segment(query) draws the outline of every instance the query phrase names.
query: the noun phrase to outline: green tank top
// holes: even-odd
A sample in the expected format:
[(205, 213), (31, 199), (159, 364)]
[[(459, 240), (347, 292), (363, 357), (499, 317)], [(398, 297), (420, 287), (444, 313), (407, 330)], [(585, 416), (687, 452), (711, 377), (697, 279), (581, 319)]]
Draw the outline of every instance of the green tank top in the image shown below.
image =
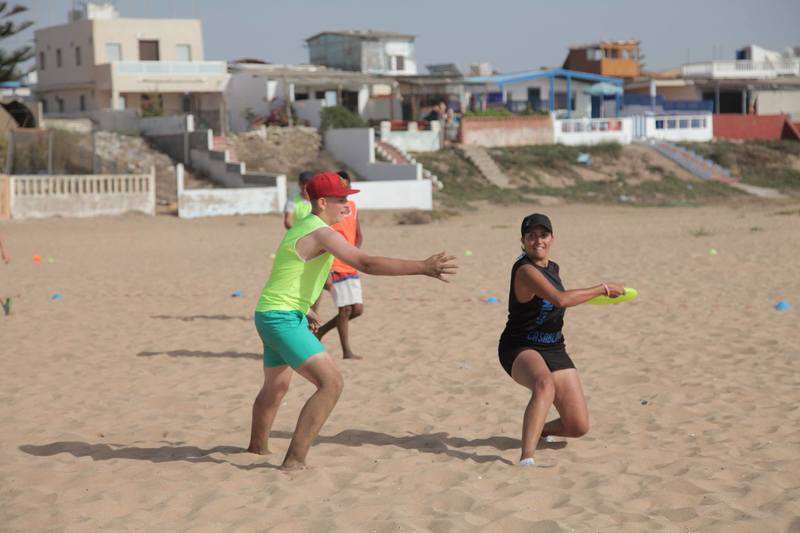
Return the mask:
[(311, 214), (312, 208), (310, 201), (304, 198), (298, 194), (294, 197), (293, 201), (295, 208), (293, 214), (295, 224), (309, 216)]
[(333, 255), (327, 252), (308, 261), (304, 260), (298, 256), (295, 247), (298, 240), (316, 230), (328, 225), (313, 213), (301, 220), (288, 230), (280, 244), (276, 253), (271, 273), (257, 304), (256, 311), (261, 312), (274, 310), (297, 311), (307, 314), (312, 304), (318, 299), (331, 268), (334, 259)]

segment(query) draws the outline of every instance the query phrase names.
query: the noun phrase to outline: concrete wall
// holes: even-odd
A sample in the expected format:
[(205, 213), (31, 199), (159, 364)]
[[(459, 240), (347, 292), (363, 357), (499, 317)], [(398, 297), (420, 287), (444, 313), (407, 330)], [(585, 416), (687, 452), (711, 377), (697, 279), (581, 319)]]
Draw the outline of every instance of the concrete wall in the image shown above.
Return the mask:
[(701, 115), (660, 115), (644, 117), (645, 123), (645, 137), (673, 142), (707, 142), (713, 140), (713, 119), (711, 113)]
[(466, 144), (471, 144), (489, 147), (500, 146), (510, 146), (544, 144), (553, 144), (553, 128), (552, 119), (548, 116), (516, 116), (514, 117), (463, 117), (461, 127), (461, 143)]
[(431, 210), (433, 206), (432, 199), (432, 182), (428, 180), (400, 181), (388, 181), (374, 182), (360, 181), (352, 183), (354, 188), (361, 191), (352, 197), (359, 209), (412, 209)]
[(51, 217), (55, 216), (72, 217), (88, 217), (106, 215), (117, 215), (132, 211), (136, 211), (152, 215), (155, 214), (155, 173), (141, 175), (95, 175), (37, 176), (10, 176), (10, 205), (11, 217), (17, 219)]
[(180, 218), (192, 218), (214, 216), (258, 214), (281, 212), (286, 202), (286, 179), (284, 175), (277, 176), (275, 186), (269, 187), (249, 187), (230, 189), (199, 189), (185, 190), (183, 182), (183, 166), (179, 164), (177, 169), (178, 191), (178, 213)]
[(788, 115), (749, 115), (727, 114), (714, 114), (713, 119), (714, 138), (750, 140), (756, 139), (765, 140), (791, 139), (800, 140), (800, 136), (797, 130), (790, 121)]
[(244, 163), (233, 163), (228, 161), (227, 152), (209, 151), (205, 151), (192, 148), (190, 151), (190, 159), (192, 167), (201, 171), (208, 175), (211, 180), (220, 185), (233, 188), (244, 187), (245, 183), (243, 179), (244, 169)]
[(384, 96), (370, 98), (367, 102), (363, 114), (363, 118), (370, 120), (381, 120), (402, 119), (402, 104), (400, 100), (396, 98)]
[(405, 131), (392, 131), (391, 123), (387, 121), (383, 121), (380, 125), (380, 133), (381, 141), (387, 142), (407, 152), (427, 152), (438, 151), (441, 147), (442, 136), (441, 129), (441, 124), (438, 120), (430, 123), (431, 130), (419, 130), (416, 122), (409, 122)]
[(753, 98), (757, 98), (757, 112), (761, 115), (788, 114), (795, 116), (800, 115), (800, 90), (772, 90), (768, 91), (753, 91)]
[(347, 129), (331, 129), (325, 132), (324, 137), (325, 147), (335, 158), (354, 170), (362, 177), (369, 180), (415, 180), (422, 179), (422, 168), (420, 164), (411, 164), (407, 165), (375, 162), (375, 151), (374, 130), (370, 128), (349, 128)]
[(615, 118), (613, 119), (567, 119), (554, 121), (554, 139), (556, 143), (570, 145), (591, 145), (606, 142), (617, 142), (621, 144), (630, 144), (633, 138), (632, 129), (632, 118)]
[(185, 114), (153, 117), (140, 117), (136, 111), (132, 110), (121, 111), (105, 110), (99, 110), (88, 113), (89, 117), (96, 123), (98, 128), (102, 130), (131, 134), (156, 135), (168, 135), (194, 131), (194, 116)]
[(320, 99), (309, 99), (305, 100), (295, 101), (292, 105), (297, 115), (297, 118), (302, 121), (307, 121), (311, 127), (320, 128), (321, 120), (320, 114), (323, 108), (327, 107), (327, 103), (326, 100)]

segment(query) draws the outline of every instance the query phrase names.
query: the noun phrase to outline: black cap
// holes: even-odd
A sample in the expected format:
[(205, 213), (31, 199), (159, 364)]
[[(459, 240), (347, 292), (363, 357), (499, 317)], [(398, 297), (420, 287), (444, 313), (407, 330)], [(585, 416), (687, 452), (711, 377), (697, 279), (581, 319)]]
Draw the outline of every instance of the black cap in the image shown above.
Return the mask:
[(548, 230), (551, 233), (553, 233), (552, 225), (550, 219), (546, 215), (538, 213), (527, 215), (523, 220), (521, 226), (521, 232), (522, 236), (528, 233), (536, 226), (541, 226)]
[(340, 177), (346, 180), (350, 181), (351, 179), (348, 172), (344, 170), (339, 170), (337, 173)]
[(315, 172), (311, 171), (304, 171), (299, 174), (298, 179), (299, 183), (306, 183), (310, 181), (316, 174)]

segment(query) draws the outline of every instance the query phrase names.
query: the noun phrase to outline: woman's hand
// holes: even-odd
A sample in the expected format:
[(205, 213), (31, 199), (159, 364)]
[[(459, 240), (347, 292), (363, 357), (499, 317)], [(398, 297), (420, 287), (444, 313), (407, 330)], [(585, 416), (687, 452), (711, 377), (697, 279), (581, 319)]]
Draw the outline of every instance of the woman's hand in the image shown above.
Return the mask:
[(447, 275), (454, 275), (458, 267), (455, 262), (456, 257), (446, 255), (445, 251), (431, 256), (424, 261), (424, 275), (435, 278), (445, 282), (448, 281), (442, 276)]
[(621, 296), (625, 293), (625, 288), (622, 284), (616, 283), (606, 283), (605, 285), (608, 289), (608, 297), (615, 298)]

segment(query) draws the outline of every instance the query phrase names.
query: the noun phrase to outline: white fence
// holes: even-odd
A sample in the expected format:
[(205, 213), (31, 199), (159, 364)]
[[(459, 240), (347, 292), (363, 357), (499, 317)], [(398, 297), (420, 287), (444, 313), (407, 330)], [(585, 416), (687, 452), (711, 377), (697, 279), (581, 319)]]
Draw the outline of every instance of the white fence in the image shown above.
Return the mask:
[(181, 163), (176, 168), (178, 193), (178, 214), (180, 218), (191, 218), (232, 215), (264, 214), (282, 211), (286, 201), (286, 177), (282, 175), (276, 177), (276, 187), (248, 187), (217, 189), (197, 189), (185, 190), (184, 185), (184, 167)]
[(351, 197), (360, 209), (410, 209), (431, 210), (433, 206), (432, 197), (432, 182), (428, 180), (404, 180), (402, 181), (383, 181), (369, 182), (363, 181), (353, 182), (352, 187), (361, 191)]
[(674, 142), (705, 142), (713, 140), (713, 119), (711, 114), (702, 114), (698, 115), (666, 115), (644, 116), (645, 127), (644, 138)]
[(794, 58), (786, 58), (781, 60), (771, 61), (733, 60), (723, 61), (716, 61), (686, 64), (682, 66), (682, 76), (687, 77), (718, 78), (772, 78), (784, 75), (791, 75), (796, 76), (800, 75), (800, 59)]
[(7, 206), (4, 210), (10, 213), (10, 217), (15, 219), (42, 218), (55, 216), (72, 217), (88, 217), (104, 215), (117, 215), (133, 211), (140, 212), (151, 215), (155, 214), (155, 174), (153, 169), (150, 174), (126, 175), (26, 175), (2, 176), (2, 180), (8, 183)]
[(124, 75), (188, 75), (192, 76), (203, 75), (223, 75), (227, 73), (227, 63), (223, 61), (115, 61), (111, 63), (116, 73)]
[(556, 143), (570, 145), (592, 145), (604, 142), (616, 142), (622, 144), (630, 144), (632, 140), (632, 119), (626, 118), (593, 119), (584, 118), (582, 119), (572, 119), (554, 120), (554, 139)]
[(374, 130), (370, 128), (349, 128), (347, 129), (331, 129), (325, 132), (325, 147), (335, 158), (354, 170), (363, 177), (371, 181), (402, 180), (422, 180), (422, 164), (398, 164), (375, 162), (375, 147)]
[(405, 131), (393, 131), (391, 127), (391, 122), (383, 120), (380, 124), (380, 135), (381, 141), (387, 142), (407, 152), (427, 152), (438, 151), (441, 147), (442, 135), (440, 121), (432, 121), (430, 124), (430, 130), (419, 130), (417, 122), (409, 122)]

